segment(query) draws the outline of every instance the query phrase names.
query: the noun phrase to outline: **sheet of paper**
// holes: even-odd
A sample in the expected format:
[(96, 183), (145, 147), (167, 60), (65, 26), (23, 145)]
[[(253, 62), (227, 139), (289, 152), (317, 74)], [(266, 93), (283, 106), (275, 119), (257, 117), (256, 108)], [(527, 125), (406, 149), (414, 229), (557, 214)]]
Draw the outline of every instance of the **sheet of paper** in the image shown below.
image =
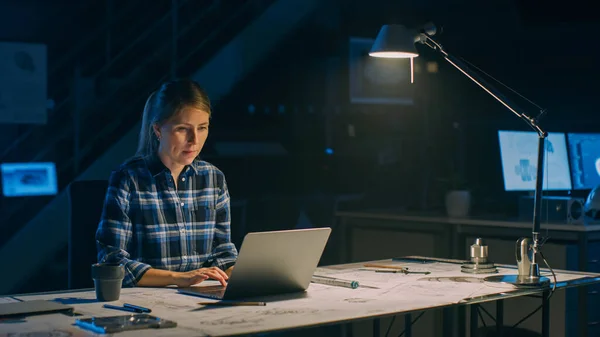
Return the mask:
[(28, 318), (22, 322), (16, 321), (4, 324), (0, 323), (0, 337), (19, 337), (42, 336), (60, 336), (83, 337), (103, 336), (71, 326), (75, 319), (61, 314), (50, 314), (46, 315), (37, 315)]
[(20, 302), (20, 301), (12, 297), (0, 297), (0, 304), (7, 303), (9, 303)]

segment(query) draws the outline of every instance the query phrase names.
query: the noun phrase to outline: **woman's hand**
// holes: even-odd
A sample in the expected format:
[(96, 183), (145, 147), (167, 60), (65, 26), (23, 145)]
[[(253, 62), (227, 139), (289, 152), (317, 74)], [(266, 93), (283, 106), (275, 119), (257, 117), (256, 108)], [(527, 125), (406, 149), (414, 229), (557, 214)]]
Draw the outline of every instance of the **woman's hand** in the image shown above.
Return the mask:
[(217, 267), (210, 267), (208, 268), (202, 268), (186, 272), (177, 273), (175, 276), (175, 284), (179, 287), (186, 287), (203, 282), (205, 280), (210, 278), (219, 281), (223, 286), (227, 286), (228, 275), (223, 271)]

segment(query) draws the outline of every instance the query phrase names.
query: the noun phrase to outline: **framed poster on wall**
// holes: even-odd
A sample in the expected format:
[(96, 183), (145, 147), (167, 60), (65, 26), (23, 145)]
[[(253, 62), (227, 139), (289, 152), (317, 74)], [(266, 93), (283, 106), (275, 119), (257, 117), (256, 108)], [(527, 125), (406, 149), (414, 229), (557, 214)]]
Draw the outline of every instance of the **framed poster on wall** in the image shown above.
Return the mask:
[(0, 42), (0, 123), (9, 124), (45, 124), (47, 120), (47, 68), (46, 45), (42, 44), (11, 42)]
[(411, 70), (410, 59), (391, 59), (370, 57), (368, 54), (375, 39), (351, 37), (349, 41), (349, 95), (351, 103), (413, 105), (413, 88), (414, 84), (411, 84)]

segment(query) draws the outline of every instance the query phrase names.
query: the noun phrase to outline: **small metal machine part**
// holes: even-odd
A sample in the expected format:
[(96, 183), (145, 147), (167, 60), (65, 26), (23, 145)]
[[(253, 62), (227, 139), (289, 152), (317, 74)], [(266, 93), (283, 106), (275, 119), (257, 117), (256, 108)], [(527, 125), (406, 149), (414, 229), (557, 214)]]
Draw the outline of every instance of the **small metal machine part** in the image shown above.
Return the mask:
[(488, 246), (484, 244), (482, 238), (477, 238), (474, 244), (470, 246), (470, 262), (463, 263), (461, 267), (461, 271), (465, 273), (479, 274), (498, 273), (497, 269), (494, 263), (488, 260)]

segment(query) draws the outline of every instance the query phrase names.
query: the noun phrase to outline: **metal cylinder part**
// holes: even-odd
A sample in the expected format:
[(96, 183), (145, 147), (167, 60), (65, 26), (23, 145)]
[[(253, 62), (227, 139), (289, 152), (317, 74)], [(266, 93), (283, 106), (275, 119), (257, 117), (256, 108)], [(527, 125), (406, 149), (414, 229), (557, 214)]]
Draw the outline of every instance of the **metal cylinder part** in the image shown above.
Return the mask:
[(483, 263), (487, 262), (488, 254), (488, 246), (483, 244), (483, 240), (481, 238), (477, 238), (474, 244), (470, 246), (470, 253), (471, 261), (475, 263)]
[(474, 244), (470, 246), (470, 261), (463, 263), (461, 267), (461, 271), (465, 273), (478, 274), (482, 274), (497, 273), (498, 271), (494, 263), (488, 260), (488, 246), (484, 244), (483, 240), (481, 238), (477, 238)]

